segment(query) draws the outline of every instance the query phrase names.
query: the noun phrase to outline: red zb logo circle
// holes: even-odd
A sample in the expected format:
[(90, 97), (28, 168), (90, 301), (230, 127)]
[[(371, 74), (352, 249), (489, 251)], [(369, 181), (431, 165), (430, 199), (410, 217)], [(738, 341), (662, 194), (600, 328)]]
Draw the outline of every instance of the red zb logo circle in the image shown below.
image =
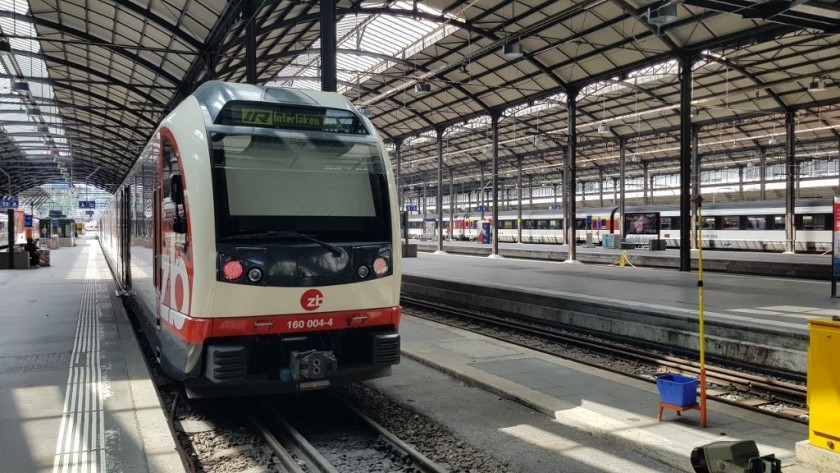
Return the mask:
[(300, 302), (303, 309), (308, 311), (312, 311), (317, 309), (323, 304), (324, 300), (323, 294), (317, 289), (311, 289), (304, 292), (301, 297)]

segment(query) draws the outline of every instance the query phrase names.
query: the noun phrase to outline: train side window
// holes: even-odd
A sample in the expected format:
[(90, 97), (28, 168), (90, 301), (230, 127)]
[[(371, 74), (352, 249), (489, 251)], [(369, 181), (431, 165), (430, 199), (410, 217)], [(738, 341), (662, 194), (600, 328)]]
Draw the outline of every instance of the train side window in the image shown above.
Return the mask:
[(816, 215), (803, 215), (802, 226), (803, 230), (824, 230), (826, 227), (826, 216), (822, 214)]
[(549, 228), (554, 230), (563, 228), (562, 227), (561, 220), (553, 219), (555, 220), (549, 220)]
[(723, 216), (722, 219), (722, 223), (721, 230), (736, 230), (740, 229), (740, 220), (738, 216)]
[(715, 227), (715, 218), (713, 217), (703, 217), (701, 221), (701, 228), (704, 229), (714, 229)]
[(766, 218), (763, 216), (747, 216), (747, 229), (754, 230), (766, 230)]
[(785, 221), (784, 216), (775, 215), (777, 216), (773, 216), (773, 229), (776, 230), (784, 230), (785, 228)]

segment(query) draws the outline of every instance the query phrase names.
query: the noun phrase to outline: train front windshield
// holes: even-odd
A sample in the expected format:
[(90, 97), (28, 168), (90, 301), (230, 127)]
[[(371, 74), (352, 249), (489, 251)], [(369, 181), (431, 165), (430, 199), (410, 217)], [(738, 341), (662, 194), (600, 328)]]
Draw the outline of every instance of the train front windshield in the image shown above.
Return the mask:
[(211, 137), (215, 202), (217, 222), (217, 235), (220, 239), (276, 231), (293, 231), (307, 234), (326, 241), (389, 241), (391, 237), (389, 195), (383, 158), (375, 141), (368, 138), (301, 131), (265, 131), (260, 134), (213, 133)]

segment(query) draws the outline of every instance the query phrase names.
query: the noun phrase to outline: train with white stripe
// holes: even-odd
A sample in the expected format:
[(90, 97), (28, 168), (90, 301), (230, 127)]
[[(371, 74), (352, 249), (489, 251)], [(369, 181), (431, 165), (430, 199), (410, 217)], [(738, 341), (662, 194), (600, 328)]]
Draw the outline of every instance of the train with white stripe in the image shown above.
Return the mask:
[[(28, 216), (23, 210), (13, 210), (13, 233), (14, 235), (12, 244), (17, 248), (17, 251), (22, 251), (24, 246), (27, 242), (27, 237), (33, 238), (37, 242), (40, 236), (39, 231), (39, 225), (40, 219), (36, 218), (31, 218), (31, 226), (27, 228), (25, 224)], [(10, 226), (9, 221), (8, 210), (0, 210), (0, 249), (7, 249), (9, 245), (9, 230)]]
[(120, 287), (127, 296), (158, 359), (166, 374), (183, 382), (189, 396), (298, 391), (329, 387), (388, 375), (399, 360), (400, 285), (401, 273), (398, 216), (394, 183), (385, 147), (369, 120), (339, 94), (299, 89), (276, 88), (211, 81), (202, 85), (163, 119), (100, 220), (100, 241)]
[[(774, 201), (707, 203), (701, 209), (702, 224), (701, 233), (704, 249), (716, 249), (777, 252), (785, 251), (785, 202)], [(653, 239), (665, 240), (668, 248), (679, 248), (681, 234), (679, 210), (675, 205), (663, 206), (629, 206), (625, 208), (626, 215), (659, 214), (658, 229), (651, 234), (635, 234), (629, 227), (622, 233), (618, 208), (578, 208), (575, 222), (577, 244), (585, 243), (588, 237), (595, 245), (601, 244), (607, 234), (614, 233), (619, 238), (642, 245)], [(821, 253), (831, 251), (831, 241), (834, 221), (831, 199), (803, 199), (796, 202), (794, 216), (796, 252)], [(522, 243), (564, 244), (563, 220), (565, 215), (561, 208), (554, 210), (539, 209), (522, 211)], [(479, 237), (481, 224), (492, 220), (492, 213), (486, 212), (483, 218), (479, 212), (456, 212), (452, 221), (452, 239), (472, 241)], [(409, 236), (418, 239), (437, 239), (436, 216), (430, 214), (409, 216)], [(499, 242), (518, 242), (518, 211), (499, 211)], [(449, 239), (450, 217), (444, 214), (444, 237)]]

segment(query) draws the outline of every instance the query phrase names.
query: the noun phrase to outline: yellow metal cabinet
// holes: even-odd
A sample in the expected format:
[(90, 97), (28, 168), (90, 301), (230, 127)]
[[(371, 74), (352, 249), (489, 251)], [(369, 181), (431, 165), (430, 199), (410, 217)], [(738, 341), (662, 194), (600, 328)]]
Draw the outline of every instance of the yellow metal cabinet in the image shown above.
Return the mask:
[(840, 320), (813, 319), (809, 320), (810, 338), (808, 360), (808, 385), (807, 400), (809, 408), (809, 442), (814, 446), (840, 453)]

